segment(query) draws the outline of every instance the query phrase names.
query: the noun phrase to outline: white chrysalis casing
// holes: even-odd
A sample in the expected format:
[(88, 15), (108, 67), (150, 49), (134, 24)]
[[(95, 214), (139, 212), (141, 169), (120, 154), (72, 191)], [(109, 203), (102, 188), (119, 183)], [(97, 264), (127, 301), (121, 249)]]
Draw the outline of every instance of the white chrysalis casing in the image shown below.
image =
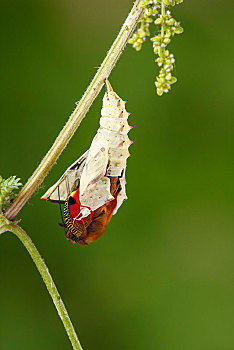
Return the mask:
[(67, 169), (64, 174), (57, 183), (48, 190), (42, 198), (54, 202), (65, 202), (75, 186), (77, 186), (78, 180), (80, 180), (79, 189), (80, 187), (80, 215), (75, 219), (80, 220), (106, 203), (114, 199), (110, 192), (110, 177), (118, 177), (120, 182), (121, 189), (117, 197), (117, 205), (114, 211), (114, 215), (122, 203), (127, 198), (125, 189), (126, 179), (125, 181), (126, 161), (129, 156), (128, 149), (132, 142), (128, 137), (128, 133), (131, 128), (128, 124), (128, 118), (129, 114), (125, 108), (125, 102), (113, 90), (108, 80), (106, 80), (106, 92), (103, 99), (103, 106), (101, 111), (100, 126), (96, 134), (88, 151)]
[(125, 108), (125, 102), (113, 90), (109, 82), (107, 80), (107, 91), (104, 96), (103, 101), (103, 106), (101, 111), (100, 126), (91, 144), (83, 171), (80, 180), (80, 195), (81, 211), (84, 217), (89, 215), (88, 208), (93, 211), (109, 201), (114, 199), (110, 192), (110, 183), (109, 176), (118, 176), (120, 180), (121, 190), (117, 198), (117, 206), (114, 212), (115, 214), (123, 201), (127, 198), (125, 190), (125, 178), (126, 160), (129, 155), (128, 148), (132, 141), (130, 141), (127, 134), (131, 128), (128, 124), (127, 120), (129, 115)]

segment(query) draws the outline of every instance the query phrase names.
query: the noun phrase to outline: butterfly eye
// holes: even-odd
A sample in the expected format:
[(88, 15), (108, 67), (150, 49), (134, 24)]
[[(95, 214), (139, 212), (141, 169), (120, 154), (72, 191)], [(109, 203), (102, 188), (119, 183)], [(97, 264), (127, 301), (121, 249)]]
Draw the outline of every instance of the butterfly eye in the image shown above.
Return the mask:
[(74, 197), (70, 196), (68, 200), (68, 204), (71, 205), (76, 204), (76, 199)]

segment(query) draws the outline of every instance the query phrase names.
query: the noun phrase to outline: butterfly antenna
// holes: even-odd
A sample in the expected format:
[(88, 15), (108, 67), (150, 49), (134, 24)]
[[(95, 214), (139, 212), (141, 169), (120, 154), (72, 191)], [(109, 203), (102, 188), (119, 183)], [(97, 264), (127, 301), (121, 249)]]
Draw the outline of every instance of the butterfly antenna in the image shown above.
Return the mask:
[(58, 185), (58, 189), (59, 201), (59, 206), (61, 218), (62, 220), (62, 224), (58, 224), (64, 228), (65, 235), (66, 233), (66, 228), (65, 230), (66, 226), (64, 220), (62, 209), (60, 199), (60, 194), (59, 187)]

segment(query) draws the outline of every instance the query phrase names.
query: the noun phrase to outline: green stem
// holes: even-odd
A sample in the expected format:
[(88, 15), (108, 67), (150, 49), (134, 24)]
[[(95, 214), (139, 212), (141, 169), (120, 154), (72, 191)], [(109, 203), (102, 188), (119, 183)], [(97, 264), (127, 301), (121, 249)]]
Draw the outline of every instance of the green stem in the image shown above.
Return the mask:
[[(161, 15), (164, 16), (165, 16), (165, 5), (163, 0), (161, 2)], [(162, 24), (161, 30), (161, 34), (163, 37), (164, 33), (164, 24)]]
[(23, 229), (14, 223), (8, 222), (9, 223), (0, 227), (0, 233), (4, 232), (9, 231), (13, 233), (18, 237), (29, 253), (35, 264), (49, 292), (64, 326), (67, 333), (71, 342), (73, 349), (78, 350), (82, 350), (82, 348), (73, 326), (67, 311), (59, 293), (46, 265), (44, 261), (40, 255), (37, 249), (30, 238)]
[(42, 182), (68, 143), (88, 111), (93, 102), (98, 95), (104, 83), (105, 79), (109, 76), (117, 61), (123, 51), (135, 28), (144, 10), (141, 7), (141, 0), (136, 0), (132, 9), (122, 27), (117, 37), (111, 47), (95, 76), (66, 124), (60, 133), (52, 146), (33, 174), (8, 208), (5, 213), (6, 218), (10, 220), (14, 218)]

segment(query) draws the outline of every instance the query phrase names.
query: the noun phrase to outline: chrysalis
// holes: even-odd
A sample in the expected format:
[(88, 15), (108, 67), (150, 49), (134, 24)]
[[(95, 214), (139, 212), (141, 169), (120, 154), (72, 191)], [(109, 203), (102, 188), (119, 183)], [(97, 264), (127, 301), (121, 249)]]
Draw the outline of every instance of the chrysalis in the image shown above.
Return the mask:
[(126, 161), (129, 156), (128, 149), (132, 142), (128, 137), (128, 132), (132, 127), (128, 125), (127, 119), (130, 114), (125, 110), (125, 102), (113, 90), (108, 80), (106, 80), (106, 92), (103, 99), (103, 106), (101, 111), (100, 126), (95, 136), (89, 149), (74, 163), (69, 167), (57, 183), (53, 186), (41, 198), (51, 202), (64, 203), (64, 217), (65, 225), (67, 229), (66, 236), (71, 242), (81, 244), (87, 244), (99, 238), (104, 232), (112, 216), (127, 198), (125, 190), (125, 179)]

